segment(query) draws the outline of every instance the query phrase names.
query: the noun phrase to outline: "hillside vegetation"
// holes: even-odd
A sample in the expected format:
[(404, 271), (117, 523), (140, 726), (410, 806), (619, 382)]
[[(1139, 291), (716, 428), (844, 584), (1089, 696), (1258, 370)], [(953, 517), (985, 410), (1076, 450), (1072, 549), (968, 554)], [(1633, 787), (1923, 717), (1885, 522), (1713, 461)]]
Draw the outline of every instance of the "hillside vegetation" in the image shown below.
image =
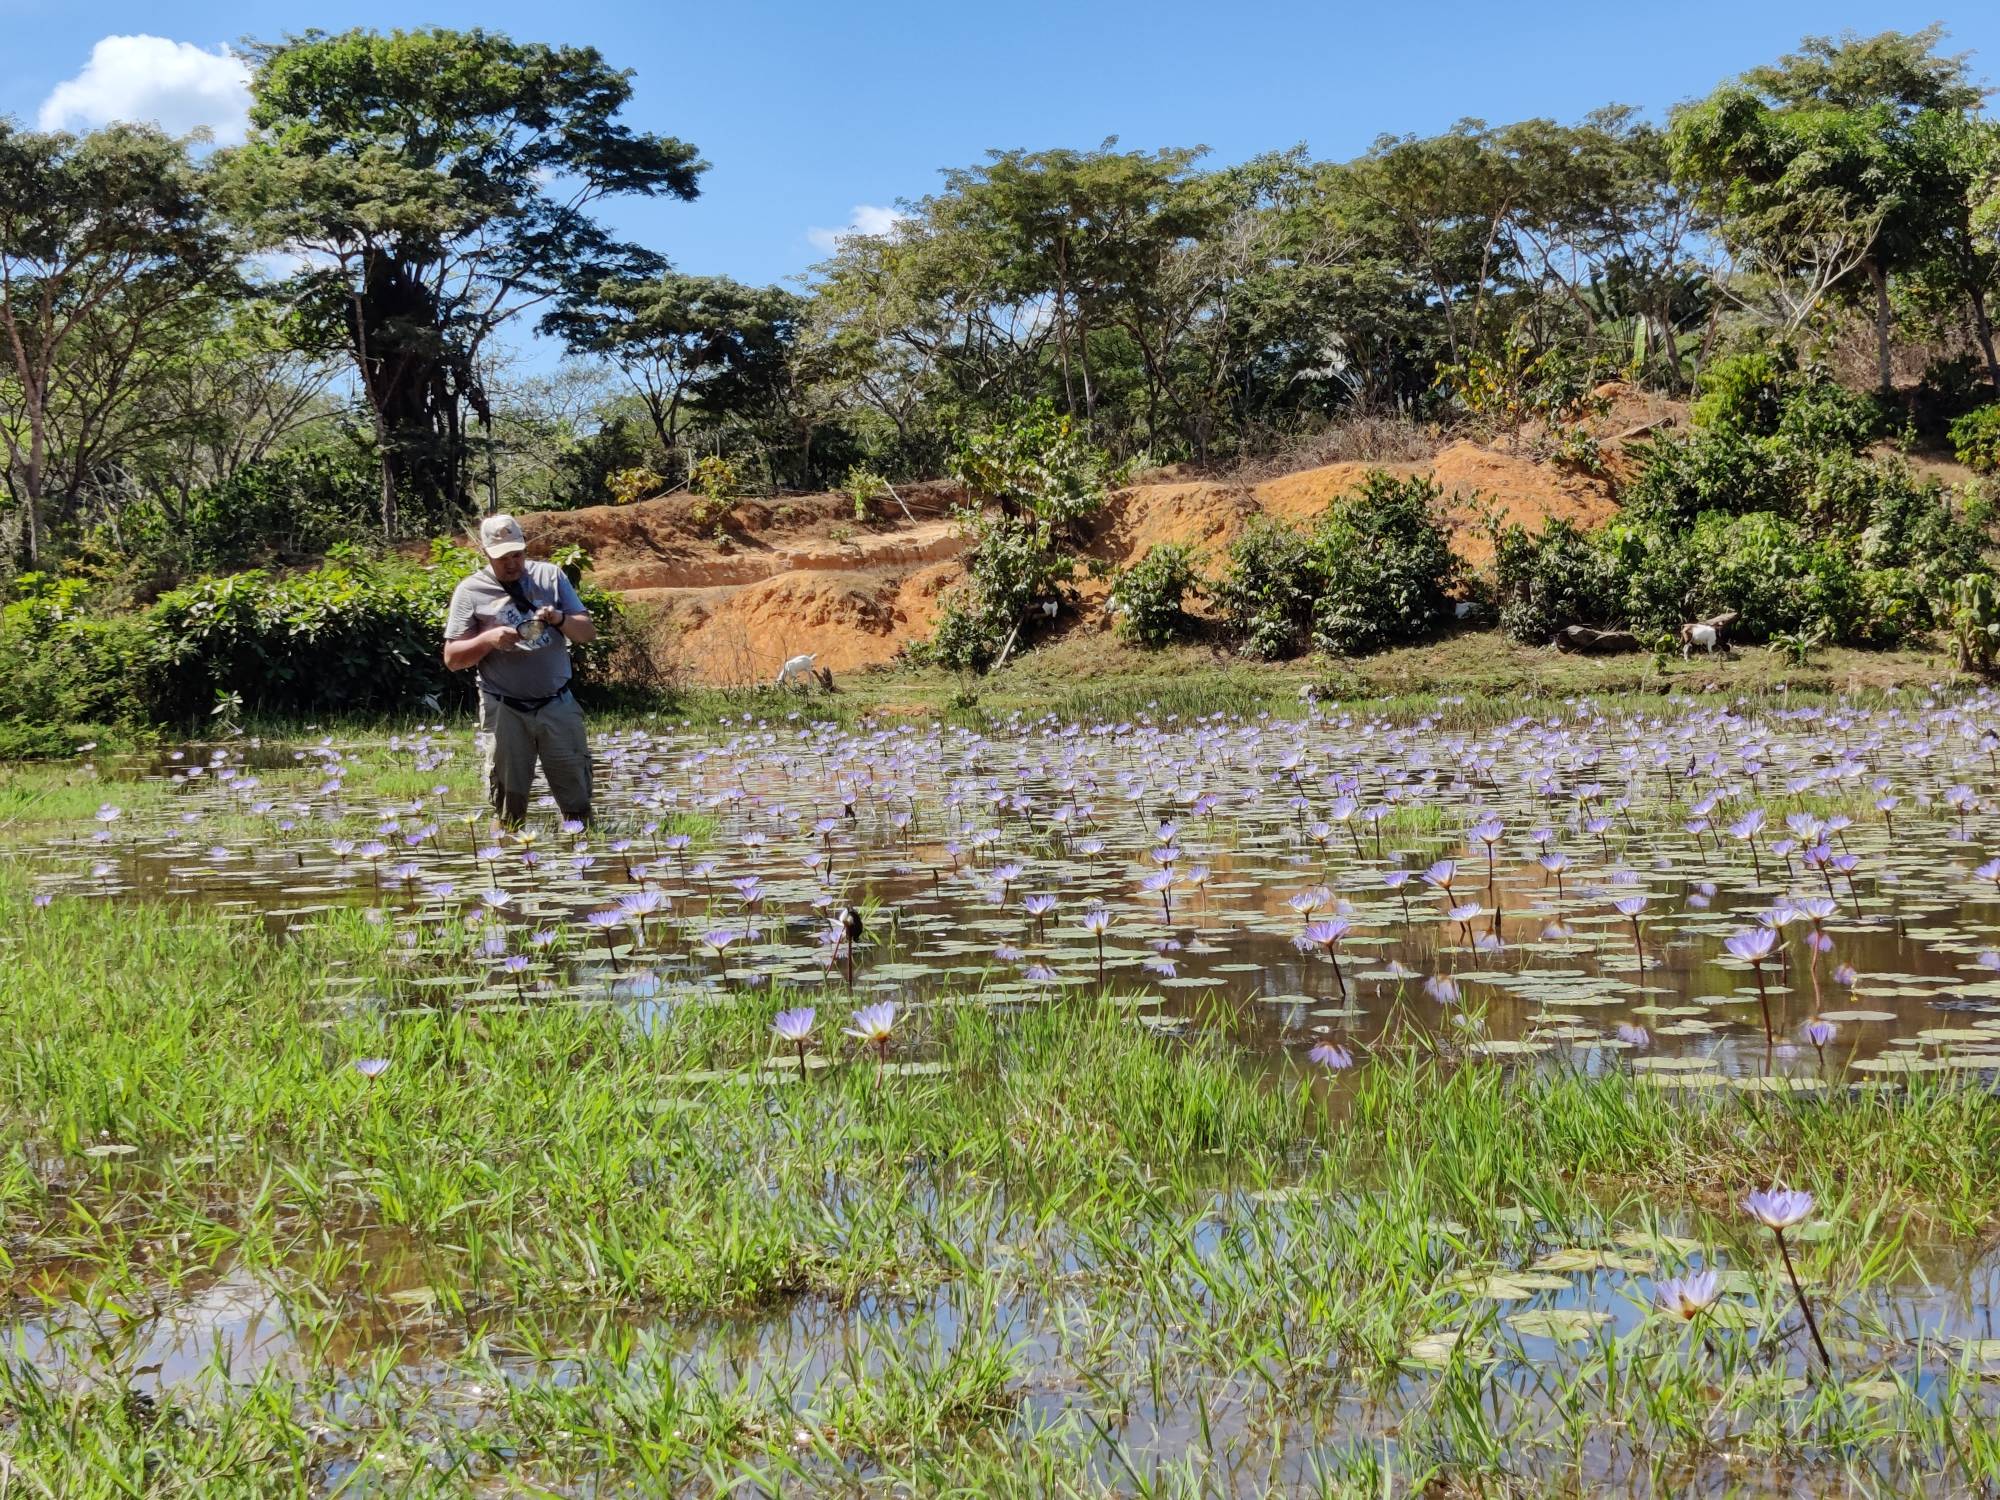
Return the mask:
[[(1730, 639), (1788, 652), (1940, 639), (1979, 669), (2000, 630), (1988, 554), (2000, 421), (1990, 307), (2000, 283), (2000, 133), (1972, 67), (1933, 31), (1815, 39), (1655, 118), (1631, 107), (1381, 140), (1345, 162), (1289, 151), (1218, 165), (1201, 148), (1009, 150), (952, 170), (881, 234), (847, 236), (799, 292), (675, 272), (663, 248), (618, 238), (599, 213), (618, 194), (698, 201), (706, 164), (695, 145), (623, 123), (636, 82), (595, 51), (433, 29), (304, 35), (256, 51), (249, 140), (220, 151), (122, 124), (81, 136), (0, 125), (0, 422), (10, 481), (0, 515), (9, 741), (75, 738), (62, 726), (190, 723), (217, 710), (320, 713), (454, 700), (431, 654), (436, 595), (470, 560), (447, 546), (485, 508), (533, 513), (532, 535), (596, 585), (614, 639), (594, 667), (600, 689), (654, 692), (677, 674), (719, 683), (760, 681), (797, 651), (845, 673), (899, 659), (985, 672), (1051, 642), (1114, 628), (1146, 648), (1188, 640), (1248, 658), (1354, 657), (1481, 621), (1538, 646), (1569, 625), (1619, 631), (1658, 651), (1686, 621), (1731, 616)], [(531, 324), (571, 355), (555, 376), (510, 378), (501, 351)]]

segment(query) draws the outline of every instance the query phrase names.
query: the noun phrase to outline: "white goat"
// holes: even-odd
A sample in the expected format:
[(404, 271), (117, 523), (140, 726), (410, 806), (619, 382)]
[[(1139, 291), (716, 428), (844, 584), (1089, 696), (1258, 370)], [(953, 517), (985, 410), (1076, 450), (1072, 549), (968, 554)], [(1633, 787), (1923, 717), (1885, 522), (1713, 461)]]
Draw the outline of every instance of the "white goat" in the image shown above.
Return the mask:
[(799, 678), (809, 679), (813, 676), (816, 652), (792, 657), (784, 662), (778, 673), (775, 686), (785, 686)]
[(1690, 658), (1693, 647), (1699, 646), (1707, 653), (1712, 655), (1719, 643), (1719, 634), (1715, 626), (1703, 623), (1683, 625), (1681, 632), (1684, 660)]

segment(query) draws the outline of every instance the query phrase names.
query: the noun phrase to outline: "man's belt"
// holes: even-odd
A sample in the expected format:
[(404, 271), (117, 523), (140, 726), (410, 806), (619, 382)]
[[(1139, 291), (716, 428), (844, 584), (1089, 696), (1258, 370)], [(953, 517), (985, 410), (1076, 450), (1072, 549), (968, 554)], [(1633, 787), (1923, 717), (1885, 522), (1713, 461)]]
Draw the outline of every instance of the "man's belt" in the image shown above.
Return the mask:
[(537, 698), (519, 698), (487, 690), (489, 694), (516, 711), (526, 714), (534, 714), (568, 694), (571, 680), (566, 680), (553, 694)]

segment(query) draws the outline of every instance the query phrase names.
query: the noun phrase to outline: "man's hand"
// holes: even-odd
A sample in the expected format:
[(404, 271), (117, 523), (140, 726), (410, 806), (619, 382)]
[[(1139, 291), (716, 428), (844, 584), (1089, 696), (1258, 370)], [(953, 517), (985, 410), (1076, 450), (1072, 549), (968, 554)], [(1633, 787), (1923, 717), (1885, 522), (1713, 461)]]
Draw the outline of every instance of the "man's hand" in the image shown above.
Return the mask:
[(485, 632), (482, 638), (486, 642), (488, 650), (502, 652), (516, 650), (521, 646), (522, 638), (518, 627), (505, 624), (498, 624)]
[(565, 612), (551, 604), (543, 606), (537, 610), (535, 618), (543, 624), (550, 627), (558, 626), (561, 621), (566, 618)]

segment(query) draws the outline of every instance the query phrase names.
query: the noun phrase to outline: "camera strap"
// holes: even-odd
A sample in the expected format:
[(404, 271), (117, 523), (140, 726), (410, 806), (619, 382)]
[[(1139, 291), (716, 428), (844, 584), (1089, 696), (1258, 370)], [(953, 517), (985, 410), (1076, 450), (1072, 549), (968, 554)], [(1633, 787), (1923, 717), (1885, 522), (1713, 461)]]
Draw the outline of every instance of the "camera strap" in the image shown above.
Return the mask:
[(495, 580), (504, 590), (525, 618), (533, 618), (538, 608), (525, 588), (522, 580), (502, 580), (495, 574)]

